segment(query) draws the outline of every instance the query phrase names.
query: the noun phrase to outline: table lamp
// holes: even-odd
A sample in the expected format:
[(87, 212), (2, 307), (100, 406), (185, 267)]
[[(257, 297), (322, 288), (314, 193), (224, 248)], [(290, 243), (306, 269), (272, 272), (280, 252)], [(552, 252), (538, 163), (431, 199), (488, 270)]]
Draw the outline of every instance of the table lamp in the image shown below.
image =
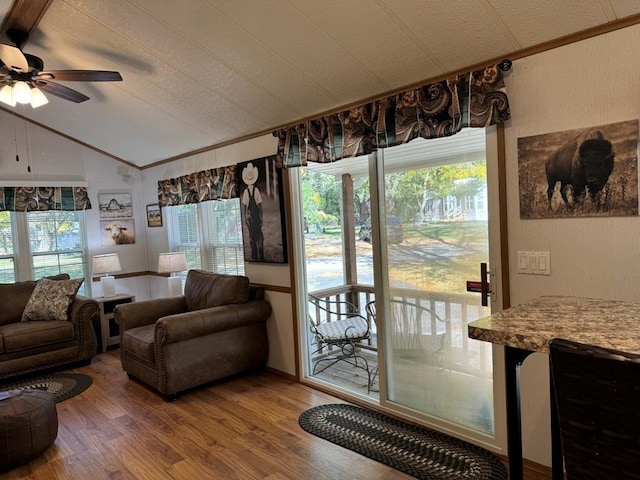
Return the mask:
[(158, 273), (169, 273), (168, 284), (169, 296), (177, 296), (182, 295), (182, 279), (177, 276), (173, 276), (174, 273), (183, 271), (187, 269), (186, 254), (183, 252), (168, 252), (159, 254), (158, 269)]
[(92, 267), (94, 275), (105, 274), (100, 280), (103, 297), (112, 297), (116, 295), (115, 277), (108, 274), (121, 271), (121, 266), (117, 252), (109, 254), (93, 255), (93, 263)]

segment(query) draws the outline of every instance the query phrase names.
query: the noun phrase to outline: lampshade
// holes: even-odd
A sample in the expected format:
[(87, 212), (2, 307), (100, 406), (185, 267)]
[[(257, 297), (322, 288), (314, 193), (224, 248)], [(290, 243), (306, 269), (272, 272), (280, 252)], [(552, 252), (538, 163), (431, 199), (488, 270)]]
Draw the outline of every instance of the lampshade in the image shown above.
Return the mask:
[(13, 90), (11, 86), (10, 85), (6, 85), (0, 89), (0, 102), (2, 102), (13, 107), (17, 104), (16, 103), (13, 96)]
[(15, 83), (13, 87), (10, 85), (6, 85), (0, 89), (0, 102), (2, 102), (13, 107), (16, 105), (16, 102), (23, 103), (30, 103), (33, 108), (37, 108), (50, 102), (49, 101), (42, 91), (36, 87), (30, 87), (24, 82), (20, 81)]
[(183, 271), (187, 269), (186, 256), (184, 252), (170, 252), (166, 253), (160, 253), (159, 257), (158, 266), (158, 273), (171, 273)]
[(113, 253), (109, 254), (94, 255), (92, 268), (94, 274), (105, 274), (105, 276), (100, 279), (103, 297), (112, 297), (116, 295), (115, 277), (109, 275), (109, 273), (117, 272), (121, 270), (121, 267), (117, 253)]
[(93, 256), (93, 274), (107, 274), (115, 272), (121, 271), (121, 266), (118, 255), (117, 253), (112, 253), (108, 254), (104, 254), (98, 255)]
[(31, 102), (32, 98), (31, 90), (28, 84), (22, 81), (17, 81), (13, 86), (13, 95), (15, 102), (23, 104), (27, 104)]
[(31, 100), (31, 104), (32, 108), (37, 108), (48, 103), (49, 103), (47, 97), (43, 94), (41, 90), (35, 87), (31, 88), (32, 99)]
[[(160, 253), (158, 264), (158, 273), (173, 273), (183, 271), (187, 269), (186, 254), (183, 252), (168, 252), (166, 253)], [(182, 279), (177, 276), (170, 276), (167, 280), (169, 296), (177, 296), (182, 294)]]

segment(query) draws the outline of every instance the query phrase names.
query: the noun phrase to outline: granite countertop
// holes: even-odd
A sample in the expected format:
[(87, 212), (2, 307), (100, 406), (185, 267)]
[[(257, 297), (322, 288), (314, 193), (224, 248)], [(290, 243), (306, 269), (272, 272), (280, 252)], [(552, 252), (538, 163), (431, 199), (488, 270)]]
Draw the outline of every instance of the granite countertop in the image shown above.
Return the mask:
[(577, 342), (633, 353), (640, 354), (640, 303), (565, 296), (543, 296), (470, 323), (468, 327), (469, 338), (548, 354), (550, 341), (554, 338), (561, 338)]

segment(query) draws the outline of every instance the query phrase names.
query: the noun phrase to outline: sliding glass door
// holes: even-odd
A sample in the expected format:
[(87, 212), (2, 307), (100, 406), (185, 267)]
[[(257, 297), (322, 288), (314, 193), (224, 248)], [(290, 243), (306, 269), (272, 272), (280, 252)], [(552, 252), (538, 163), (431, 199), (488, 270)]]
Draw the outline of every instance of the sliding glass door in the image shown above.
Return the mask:
[(466, 292), (466, 280), (479, 280), (480, 263), (489, 264), (487, 192), (484, 131), (465, 132), (451, 139), (424, 141), (420, 140), (378, 152), (379, 213), (378, 218), (379, 250), (374, 256), (381, 264), (377, 301), (379, 326), (382, 322), (384, 362), (385, 401), (435, 418), (490, 435), (494, 433), (492, 349), (490, 344), (469, 339), (467, 335), (467, 323), (490, 314), (490, 307), (482, 307), (480, 294)]
[[(301, 239), (299, 247), (306, 304), (301, 310), (304, 377), (379, 404), (385, 408), (450, 430), (465, 432), (467, 437), (491, 438), (495, 431), (493, 362), (491, 345), (469, 339), (466, 324), (491, 313), (490, 308), (481, 306), (480, 294), (466, 292), (466, 280), (480, 281), (480, 263), (489, 263), (488, 204), (485, 133), (482, 129), (473, 129), (449, 138), (428, 141), (416, 140), (408, 144), (379, 151), (369, 156), (320, 165), (311, 165), (297, 172), (299, 180)], [(331, 303), (350, 303), (370, 325), (370, 336), (344, 349), (323, 343), (315, 328), (319, 323), (333, 320), (320, 307)], [(325, 369), (318, 368), (319, 360), (328, 357), (352, 356), (356, 352), (357, 362), (335, 362)], [(360, 357), (367, 361), (363, 369)]]

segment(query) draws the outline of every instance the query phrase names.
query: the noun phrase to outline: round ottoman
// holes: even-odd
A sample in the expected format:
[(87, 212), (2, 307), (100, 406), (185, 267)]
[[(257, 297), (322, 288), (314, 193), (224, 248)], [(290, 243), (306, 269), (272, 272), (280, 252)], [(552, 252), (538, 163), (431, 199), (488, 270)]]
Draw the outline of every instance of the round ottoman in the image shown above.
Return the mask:
[(0, 391), (0, 470), (6, 470), (25, 463), (36, 457), (46, 450), (56, 440), (58, 429), (58, 422), (54, 396), (47, 392), (35, 389)]

